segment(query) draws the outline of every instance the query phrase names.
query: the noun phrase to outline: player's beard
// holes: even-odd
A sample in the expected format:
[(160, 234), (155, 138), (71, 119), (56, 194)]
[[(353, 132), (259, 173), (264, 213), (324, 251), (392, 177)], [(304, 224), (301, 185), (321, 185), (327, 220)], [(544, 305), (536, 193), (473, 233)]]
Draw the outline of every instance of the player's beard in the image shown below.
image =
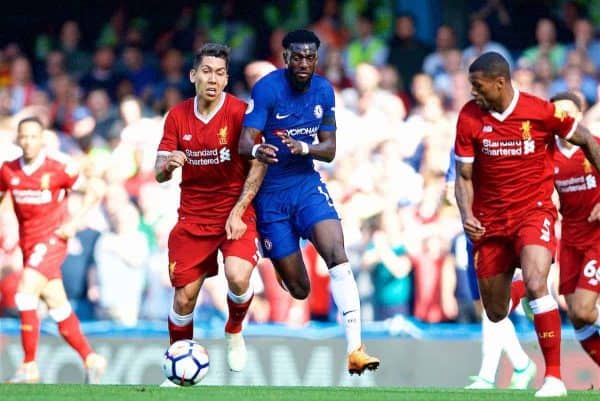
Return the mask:
[(294, 88), (294, 89), (298, 91), (303, 92), (308, 88), (311, 82), (313, 75), (314, 74), (309, 72), (309, 77), (305, 80), (307, 81), (302, 81), (298, 80), (295, 74), (295, 73), (288, 69), (286, 71), (287, 77), (290, 82)]

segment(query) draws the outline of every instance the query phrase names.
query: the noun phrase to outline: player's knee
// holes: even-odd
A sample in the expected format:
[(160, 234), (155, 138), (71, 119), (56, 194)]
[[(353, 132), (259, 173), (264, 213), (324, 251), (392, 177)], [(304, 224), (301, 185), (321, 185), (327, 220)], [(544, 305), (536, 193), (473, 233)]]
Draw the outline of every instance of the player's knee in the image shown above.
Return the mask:
[(236, 294), (240, 294), (244, 293), (248, 290), (249, 284), (249, 278), (242, 275), (234, 275), (229, 277), (228, 278), (228, 282), (229, 288), (232, 292)]
[(176, 313), (183, 314), (188, 314), (193, 312), (195, 307), (195, 299), (187, 296), (184, 292), (180, 292), (175, 294), (174, 303), (174, 309)]
[(348, 261), (345, 250), (342, 246), (337, 246), (325, 251), (321, 256), (325, 262), (328, 267), (331, 268), (340, 264), (345, 263)]
[(526, 284), (527, 294), (530, 299), (537, 299), (547, 295), (548, 291), (546, 278), (542, 277), (534, 277), (536, 278), (531, 278), (527, 280)]
[(572, 304), (569, 310), (569, 316), (571, 320), (574, 324), (578, 323), (587, 324), (594, 324), (597, 318), (595, 304), (590, 304), (584, 301), (575, 300)]
[(295, 299), (302, 300), (306, 299), (310, 293), (310, 284), (304, 283), (295, 283), (287, 286), (290, 293)]
[(493, 322), (498, 322), (502, 320), (507, 316), (508, 312), (508, 311), (506, 306), (498, 305), (497, 305), (487, 308), (486, 309), (486, 314), (489, 320)]

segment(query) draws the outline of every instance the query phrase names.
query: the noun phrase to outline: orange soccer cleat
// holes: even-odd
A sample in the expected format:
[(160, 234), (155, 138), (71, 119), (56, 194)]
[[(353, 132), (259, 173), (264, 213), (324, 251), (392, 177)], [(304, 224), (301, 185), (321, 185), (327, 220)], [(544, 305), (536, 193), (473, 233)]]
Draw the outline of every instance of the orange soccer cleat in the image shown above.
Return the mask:
[(366, 370), (375, 370), (379, 367), (380, 361), (378, 358), (368, 355), (366, 352), (364, 344), (358, 348), (350, 353), (348, 356), (348, 370), (351, 375), (356, 373), (356, 374), (360, 375)]

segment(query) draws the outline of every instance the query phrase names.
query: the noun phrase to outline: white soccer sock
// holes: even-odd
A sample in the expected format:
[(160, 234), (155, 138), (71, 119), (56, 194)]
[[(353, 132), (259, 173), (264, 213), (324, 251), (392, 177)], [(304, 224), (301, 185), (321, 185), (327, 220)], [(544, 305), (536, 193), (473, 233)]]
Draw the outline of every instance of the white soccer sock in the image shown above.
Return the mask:
[(583, 341), (592, 336), (598, 332), (598, 328), (595, 326), (589, 325), (587, 325), (583, 327), (575, 330), (575, 336), (578, 342), (579, 341)]
[(502, 350), (502, 342), (499, 336), (501, 335), (500, 331), (497, 327), (498, 323), (494, 323), (489, 319), (484, 311), (482, 314), (482, 358), (480, 370), (478, 376), (488, 382), (495, 383), (496, 374)]
[(254, 294), (254, 289), (250, 286), (245, 293), (238, 295), (237, 295), (230, 290), (232, 289), (228, 289), (228, 298), (232, 301), (237, 304), (243, 304), (249, 301)]
[(350, 265), (346, 262), (329, 269), (330, 279), (330, 286), (333, 297), (337, 307), (341, 314), (346, 333), (347, 347), (348, 354), (361, 346), (361, 331), (360, 308), (360, 302), (358, 290)]
[(522, 347), (517, 336), (515, 328), (511, 320), (507, 317), (506, 317), (495, 324), (494, 329), (498, 329), (498, 337), (496, 337), (502, 341), (503, 348), (511, 362), (515, 370), (520, 371), (524, 370), (527, 366), (529, 362), (529, 358)]
[(181, 327), (187, 326), (193, 319), (193, 312), (189, 314), (185, 315), (181, 315), (176, 312), (175, 311), (172, 305), (169, 314), (169, 320), (175, 325)]

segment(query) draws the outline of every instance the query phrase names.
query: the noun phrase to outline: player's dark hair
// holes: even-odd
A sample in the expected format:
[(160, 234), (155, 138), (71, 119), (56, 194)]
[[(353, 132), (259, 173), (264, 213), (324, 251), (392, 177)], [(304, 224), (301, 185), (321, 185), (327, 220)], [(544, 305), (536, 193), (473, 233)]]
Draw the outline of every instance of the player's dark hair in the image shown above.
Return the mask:
[(510, 81), (510, 68), (508, 62), (503, 56), (496, 52), (486, 52), (472, 62), (469, 68), (469, 73), (481, 72), (488, 77), (503, 77)]
[(282, 41), (282, 45), (284, 49), (288, 50), (292, 43), (314, 43), (318, 49), (320, 46), (320, 41), (318, 37), (311, 31), (303, 29), (292, 31), (286, 34)]
[(579, 111), (582, 111), (582, 103), (580, 97), (575, 94), (576, 93), (568, 92), (560, 92), (550, 98), (550, 102), (553, 102), (561, 100), (568, 100), (573, 102)]
[(225, 60), (227, 70), (229, 69), (230, 55), (230, 48), (226, 45), (215, 43), (206, 43), (197, 51), (194, 57), (193, 69), (195, 69), (199, 66), (202, 61), (203, 57), (207, 56), (212, 57), (221, 58)]
[(43, 130), (44, 126), (40, 118), (36, 116), (30, 116), (22, 119), (18, 122), (17, 127), (17, 132), (19, 132), (23, 124), (33, 122), (33, 123), (37, 123)]

